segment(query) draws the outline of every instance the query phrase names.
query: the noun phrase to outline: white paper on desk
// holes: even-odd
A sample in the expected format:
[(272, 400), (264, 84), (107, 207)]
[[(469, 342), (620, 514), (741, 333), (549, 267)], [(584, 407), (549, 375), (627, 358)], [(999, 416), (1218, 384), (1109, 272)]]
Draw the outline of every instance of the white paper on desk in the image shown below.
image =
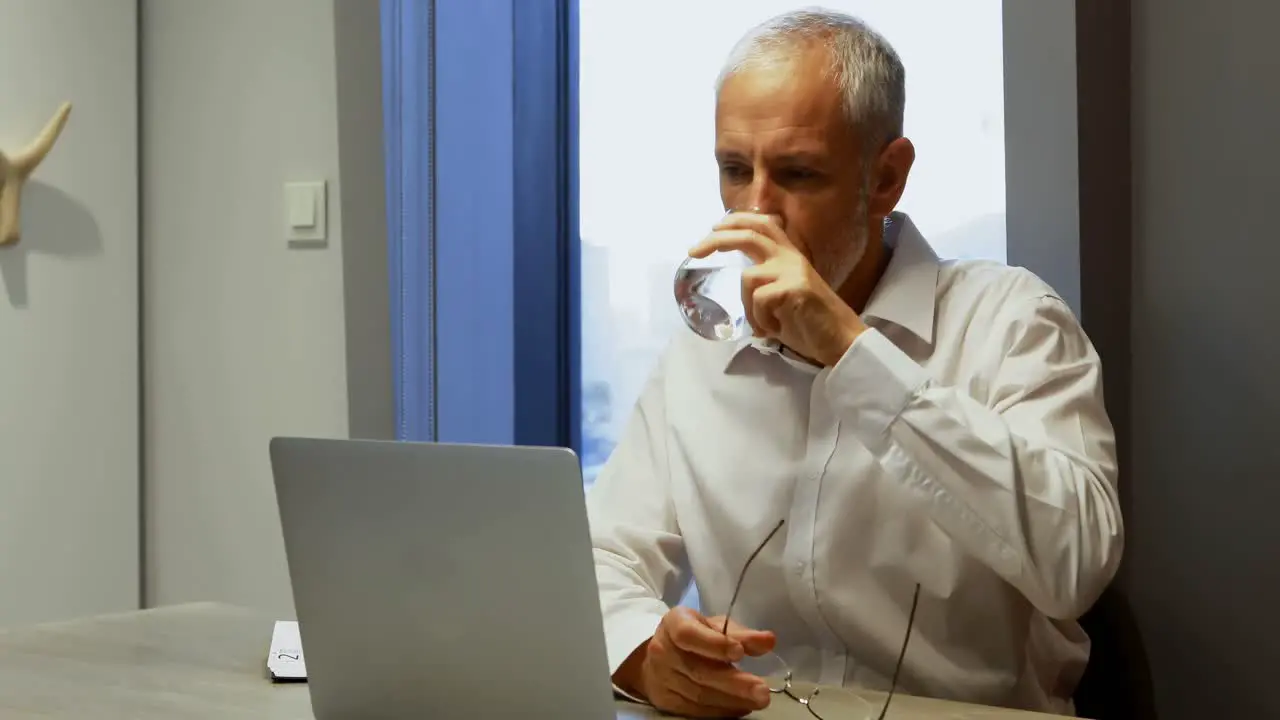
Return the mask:
[(273, 681), (298, 681), (307, 679), (298, 623), (294, 621), (276, 621), (273, 630), (267, 662), (267, 666)]

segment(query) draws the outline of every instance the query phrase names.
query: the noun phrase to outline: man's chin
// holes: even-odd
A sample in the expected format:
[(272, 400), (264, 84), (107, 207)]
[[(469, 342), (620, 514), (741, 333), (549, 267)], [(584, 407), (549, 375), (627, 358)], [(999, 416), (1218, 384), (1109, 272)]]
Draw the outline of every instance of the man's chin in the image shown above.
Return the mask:
[(847, 284), (866, 254), (866, 241), (858, 243), (856, 250), (847, 256), (829, 272), (820, 273), (829, 286), (838, 292)]

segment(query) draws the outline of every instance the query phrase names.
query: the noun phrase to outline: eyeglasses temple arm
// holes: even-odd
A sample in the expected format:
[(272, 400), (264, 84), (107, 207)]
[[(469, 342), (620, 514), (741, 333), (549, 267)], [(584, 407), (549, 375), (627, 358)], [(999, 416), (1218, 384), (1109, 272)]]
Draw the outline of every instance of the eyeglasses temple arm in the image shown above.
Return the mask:
[(884, 720), (895, 692), (906, 651), (910, 638), (920, 594), (920, 586), (917, 582), (914, 592), (912, 604), (908, 620), (907, 629), (892, 678), (889, 693), (877, 720)]
[(727, 630), (732, 612), (735, 605), (748, 570), (755, 558), (784, 525), (786, 519), (781, 519), (775, 526), (765, 539), (760, 543), (748, 558), (738, 578), (736, 586), (727, 610), (726, 611), (722, 631), (722, 635), (727, 635)]

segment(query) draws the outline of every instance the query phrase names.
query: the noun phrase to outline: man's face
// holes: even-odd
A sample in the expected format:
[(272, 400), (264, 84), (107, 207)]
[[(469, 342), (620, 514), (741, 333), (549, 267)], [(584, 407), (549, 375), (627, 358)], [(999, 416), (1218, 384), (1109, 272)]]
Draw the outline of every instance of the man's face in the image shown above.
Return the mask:
[(786, 233), (829, 285), (839, 289), (866, 251), (869, 224), (867, 204), (868, 182), (859, 134), (844, 117), (839, 90), (827, 73), (828, 59), (825, 50), (815, 48), (792, 57), (746, 68), (724, 81), (716, 103), (716, 156), (719, 169), (721, 197), (726, 209), (759, 211), (780, 216)]

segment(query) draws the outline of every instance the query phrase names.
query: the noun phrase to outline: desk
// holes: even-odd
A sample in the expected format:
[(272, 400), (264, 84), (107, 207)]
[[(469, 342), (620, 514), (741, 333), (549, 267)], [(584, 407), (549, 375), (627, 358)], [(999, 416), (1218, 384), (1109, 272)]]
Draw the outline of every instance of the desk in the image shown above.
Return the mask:
[[(306, 684), (272, 684), (265, 676), (265, 658), (274, 619), (244, 610), (216, 604), (194, 604), (73, 621), (0, 632), (0, 718), (139, 720), (182, 717), (227, 720), (313, 720)], [(896, 696), (889, 716), (895, 720), (1030, 720), (1049, 716), (983, 708), (903, 696)], [(779, 698), (770, 709), (754, 716), (762, 720), (813, 720), (798, 704)], [(661, 717), (640, 706), (620, 704), (620, 717), (642, 720)], [(866, 698), (873, 701), (882, 696), (867, 691)]]

